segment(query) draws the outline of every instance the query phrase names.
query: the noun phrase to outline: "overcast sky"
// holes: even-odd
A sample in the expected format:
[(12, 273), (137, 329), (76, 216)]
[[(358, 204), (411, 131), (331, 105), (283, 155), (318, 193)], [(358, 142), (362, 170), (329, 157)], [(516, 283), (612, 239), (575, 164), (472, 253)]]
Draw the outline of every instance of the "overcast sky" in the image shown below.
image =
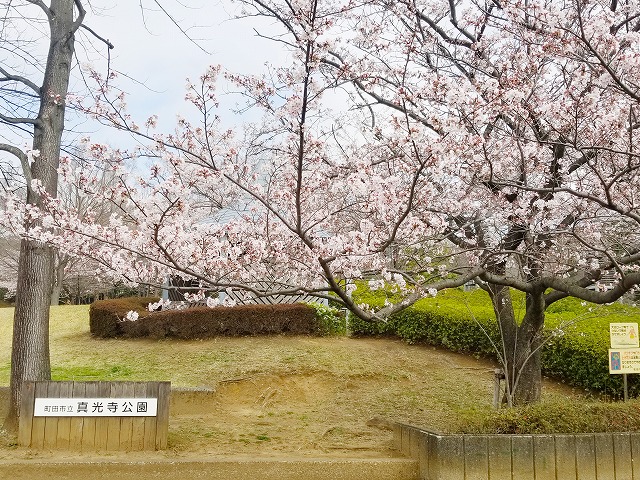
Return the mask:
[[(189, 39), (157, 5), (154, 0), (106, 0), (99, 3), (104, 7), (88, 13), (86, 24), (116, 46), (111, 52), (111, 67), (131, 78), (120, 77), (117, 82), (128, 94), (128, 105), (130, 112), (141, 122), (153, 113), (160, 116), (160, 129), (171, 129), (175, 122), (176, 114), (188, 112), (184, 99), (186, 77), (197, 79), (206, 69), (208, 65), (219, 64), (228, 70), (237, 73), (257, 73), (263, 71), (265, 62), (279, 63), (286, 56), (278, 44), (257, 37), (254, 28), (263, 33), (274, 29), (268, 22), (257, 18), (233, 19), (240, 12), (239, 6), (228, 0), (187, 0), (188, 7), (175, 0), (161, 0), (160, 4), (188, 34)], [(240, 101), (239, 97), (225, 96), (220, 92), (223, 105), (222, 112), (230, 123), (236, 122), (231, 114), (224, 114), (225, 110)], [(96, 60), (93, 64), (104, 67), (98, 56), (106, 54), (106, 47), (101, 52), (92, 54)], [(100, 43), (94, 42), (94, 46), (101, 47)]]
[[(256, 17), (240, 18), (241, 6), (231, 0), (83, 0), (88, 12), (84, 24), (101, 37), (109, 40), (115, 47), (111, 50), (86, 30), (81, 29), (76, 38), (76, 55), (79, 63), (84, 64), (88, 60), (104, 76), (107, 72), (107, 53), (109, 52), (111, 69), (122, 73), (114, 84), (127, 93), (128, 111), (139, 125), (143, 125), (147, 118), (154, 114), (159, 116), (158, 132), (172, 132), (175, 126), (177, 114), (195, 122), (200, 119), (198, 113), (184, 101), (186, 77), (196, 80), (211, 65), (220, 65), (226, 70), (234, 73), (259, 74), (266, 70), (265, 64), (280, 65), (287, 64), (287, 55), (282, 44), (259, 37), (257, 32), (266, 36), (282, 32), (280, 26), (271, 20)], [(38, 11), (35, 5), (21, 4), (27, 23), (17, 21), (14, 35), (30, 37), (33, 43), (28, 43), (27, 53), (41, 59), (40, 71), (28, 65), (20, 71), (19, 61), (11, 60), (11, 68), (39, 83), (48, 46), (48, 28), (40, 11), (41, 23), (31, 21)], [(108, 143), (115, 148), (128, 148), (134, 144), (131, 138), (67, 110), (65, 143), (74, 144), (81, 136), (88, 135), (96, 141)], [(228, 88), (221, 84), (218, 95), (221, 105), (219, 113), (226, 127), (257, 120), (258, 112), (252, 112), (253, 117), (245, 115), (241, 118), (230, 111), (234, 107), (243, 105), (244, 100), (238, 95), (224, 95)], [(31, 143), (30, 135), (0, 124), (0, 141), (28, 149)], [(74, 67), (69, 91), (75, 93), (86, 91), (78, 69)], [(0, 152), (0, 159), (16, 160), (9, 154)], [(0, 64), (11, 55), (0, 56)]]

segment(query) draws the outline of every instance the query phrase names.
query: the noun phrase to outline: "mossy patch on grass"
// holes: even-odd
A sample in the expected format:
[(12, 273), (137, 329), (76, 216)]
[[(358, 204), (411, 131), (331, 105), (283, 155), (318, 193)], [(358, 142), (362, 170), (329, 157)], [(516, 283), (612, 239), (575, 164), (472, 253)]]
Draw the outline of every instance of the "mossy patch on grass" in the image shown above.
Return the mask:
[(100, 380), (121, 380), (128, 379), (133, 374), (133, 370), (127, 366), (123, 365), (105, 365), (104, 367), (84, 366), (52, 366), (52, 380), (60, 381), (65, 380), (85, 381)]

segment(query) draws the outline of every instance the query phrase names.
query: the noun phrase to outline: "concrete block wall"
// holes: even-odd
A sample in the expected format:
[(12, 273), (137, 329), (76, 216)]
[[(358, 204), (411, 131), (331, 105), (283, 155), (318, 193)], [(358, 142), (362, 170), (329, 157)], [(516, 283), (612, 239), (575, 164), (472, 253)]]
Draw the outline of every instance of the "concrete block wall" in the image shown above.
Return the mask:
[(618, 480), (640, 480), (640, 433), (610, 433), (563, 435), (447, 435), (397, 423), (394, 427), (394, 439), (396, 448), (419, 462), (419, 479), (424, 480)]

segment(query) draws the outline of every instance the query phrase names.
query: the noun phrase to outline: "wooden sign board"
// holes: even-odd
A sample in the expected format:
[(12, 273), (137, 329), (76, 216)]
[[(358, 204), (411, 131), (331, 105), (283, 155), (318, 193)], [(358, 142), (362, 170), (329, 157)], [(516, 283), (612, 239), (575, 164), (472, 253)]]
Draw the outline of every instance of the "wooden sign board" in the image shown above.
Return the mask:
[(157, 415), (157, 398), (84, 398), (80, 397), (68, 398), (39, 398), (35, 397), (33, 417), (144, 417), (149, 416), (153, 417)]
[(88, 451), (103, 450), (157, 450), (166, 448), (167, 443), (170, 393), (170, 382), (66, 382), (41, 381), (25, 383), (23, 387), (18, 442), (20, 446), (44, 449), (64, 449)]

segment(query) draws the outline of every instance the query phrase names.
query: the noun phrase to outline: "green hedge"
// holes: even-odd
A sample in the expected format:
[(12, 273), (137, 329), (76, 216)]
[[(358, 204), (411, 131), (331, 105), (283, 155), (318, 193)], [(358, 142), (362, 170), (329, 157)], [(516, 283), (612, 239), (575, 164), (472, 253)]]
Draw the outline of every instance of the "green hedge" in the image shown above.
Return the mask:
[[(550, 306), (545, 327), (549, 332), (556, 328), (562, 334), (554, 337), (545, 346), (542, 353), (543, 368), (546, 375), (564, 380), (569, 384), (600, 392), (615, 397), (621, 397), (623, 390), (622, 375), (610, 375), (608, 367), (608, 350), (610, 346), (609, 327), (610, 323), (639, 321), (640, 309), (632, 306), (618, 303), (606, 306), (590, 305), (582, 306), (580, 301), (575, 299), (567, 299)], [(638, 375), (630, 375), (627, 381), (630, 396), (640, 396), (640, 379)]]
[(314, 310), (317, 323), (318, 321), (318, 333), (325, 336), (332, 335), (346, 335), (346, 326), (345, 315), (338, 309), (334, 307), (324, 305), (316, 302), (306, 304)]
[[(394, 315), (385, 322), (366, 322), (352, 316), (350, 323), (353, 334), (374, 335), (391, 335), (398, 336), (410, 343), (423, 342), (444, 347), (454, 351), (487, 355), (496, 354), (492, 342), (499, 345), (499, 333), (492, 308), (486, 301), (484, 292), (475, 291), (468, 294), (459, 290), (451, 290), (439, 294), (433, 298), (422, 299), (412, 306)], [(373, 294), (365, 290), (353, 295), (357, 303), (365, 303), (375, 310), (381, 309), (387, 296), (383, 293)]]
[[(278, 334), (304, 334), (323, 335), (335, 333), (336, 311), (326, 307), (297, 304), (267, 305), (246, 305), (231, 307), (218, 307), (214, 308), (202, 307), (154, 312), (149, 312), (146, 305), (158, 299), (129, 297), (94, 302), (90, 308), (90, 331), (95, 336), (106, 338), (115, 337), (139, 337), (162, 338), (168, 337), (184, 339), (207, 338), (222, 335), (236, 336), (245, 335)], [(134, 321), (124, 319), (129, 311), (136, 311), (140, 317)]]
[[(592, 305), (570, 298), (554, 303), (548, 308), (545, 319), (545, 336), (550, 339), (542, 350), (542, 363), (543, 373), (574, 386), (603, 393), (617, 398), (622, 395), (622, 375), (610, 375), (608, 369), (609, 323), (637, 321), (640, 309), (629, 305), (615, 304), (607, 306)], [(447, 348), (453, 351), (495, 357), (496, 352), (492, 344), (500, 346), (499, 331), (488, 295), (482, 290), (467, 292), (456, 289), (438, 293), (436, 297), (421, 300), (411, 307), (391, 317), (387, 322), (371, 323), (352, 317), (350, 321), (351, 330), (354, 334), (367, 335), (395, 335), (411, 343), (422, 342)], [(357, 303), (365, 303), (375, 310), (379, 309), (384, 305), (385, 299), (394, 299), (392, 293), (382, 291), (370, 292), (364, 286), (360, 285), (353, 295)], [(629, 391), (632, 396), (640, 396), (640, 379), (632, 374), (629, 378)], [(516, 291), (513, 296), (516, 312), (521, 318), (524, 314), (524, 296)]]

